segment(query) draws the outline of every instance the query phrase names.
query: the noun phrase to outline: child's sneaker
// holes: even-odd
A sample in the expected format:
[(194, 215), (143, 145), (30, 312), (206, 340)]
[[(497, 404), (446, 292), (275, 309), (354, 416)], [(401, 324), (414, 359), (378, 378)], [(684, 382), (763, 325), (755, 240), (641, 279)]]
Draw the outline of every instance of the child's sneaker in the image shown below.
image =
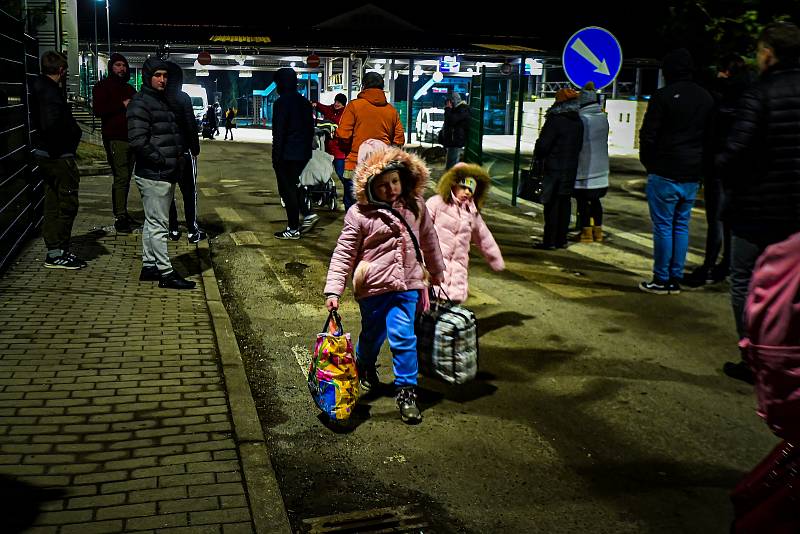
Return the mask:
[(400, 416), (402, 421), (407, 424), (419, 424), (422, 420), (422, 415), (416, 404), (416, 395), (414, 387), (406, 387), (400, 388), (396, 397), (396, 402), (400, 412)]
[(296, 229), (292, 229), (287, 227), (287, 229), (279, 232), (275, 232), (274, 235), (277, 239), (286, 240), (296, 240), (300, 239), (300, 232)]
[(362, 395), (368, 393), (372, 390), (377, 389), (380, 385), (380, 383), (376, 368), (375, 366), (366, 367), (361, 365), (357, 358), (356, 362), (359, 378), (359, 382)]

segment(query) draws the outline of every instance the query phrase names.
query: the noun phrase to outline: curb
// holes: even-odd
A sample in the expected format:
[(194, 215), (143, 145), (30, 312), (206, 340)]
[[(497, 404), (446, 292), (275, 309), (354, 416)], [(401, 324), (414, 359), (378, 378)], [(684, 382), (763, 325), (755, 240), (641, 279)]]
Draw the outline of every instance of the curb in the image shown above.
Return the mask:
[(197, 252), (202, 268), (202, 280), (207, 304), (211, 318), (222, 365), (222, 369), (245, 481), (255, 532), (261, 534), (292, 534), (283, 499), (271, 461), (261, 425), (249, 385), (231, 321), (222, 301), (213, 267), (211, 263), (208, 240), (198, 243)]

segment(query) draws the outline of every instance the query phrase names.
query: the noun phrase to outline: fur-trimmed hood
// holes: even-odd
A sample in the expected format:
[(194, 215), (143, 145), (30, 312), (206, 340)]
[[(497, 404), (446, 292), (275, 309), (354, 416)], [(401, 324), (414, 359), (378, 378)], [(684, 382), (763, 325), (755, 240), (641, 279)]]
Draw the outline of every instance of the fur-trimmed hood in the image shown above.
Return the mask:
[(411, 199), (421, 196), (427, 184), (430, 174), (429, 170), (422, 159), (397, 147), (387, 147), (382, 150), (376, 150), (369, 154), (364, 161), (360, 162), (355, 170), (354, 181), (356, 201), (363, 205), (380, 203), (371, 202), (367, 193), (367, 189), (373, 178), (389, 170), (399, 170), (404, 189), (402, 198), (410, 205)]
[(447, 203), (451, 202), (452, 196), (451, 192), (454, 185), (462, 178), (471, 177), (475, 179), (477, 183), (476, 191), (473, 192), (473, 201), (479, 210), (486, 198), (491, 181), (489, 176), (485, 169), (478, 165), (461, 162), (455, 165), (444, 174), (440, 179), (437, 188), (437, 193)]

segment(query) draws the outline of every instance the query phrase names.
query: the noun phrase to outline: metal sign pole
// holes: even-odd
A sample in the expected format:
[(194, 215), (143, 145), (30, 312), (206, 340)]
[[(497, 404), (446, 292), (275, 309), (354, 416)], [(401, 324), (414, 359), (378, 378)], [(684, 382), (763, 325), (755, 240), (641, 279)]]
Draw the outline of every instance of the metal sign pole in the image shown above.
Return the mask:
[(519, 180), (519, 176), (521, 153), (521, 146), (524, 98), (524, 92), (523, 88), (525, 69), (525, 56), (521, 56), (519, 68), (518, 87), (517, 112), (516, 137), (516, 141), (514, 161), (514, 166), (512, 182), (511, 201), (512, 206), (516, 206), (517, 202), (517, 191)]

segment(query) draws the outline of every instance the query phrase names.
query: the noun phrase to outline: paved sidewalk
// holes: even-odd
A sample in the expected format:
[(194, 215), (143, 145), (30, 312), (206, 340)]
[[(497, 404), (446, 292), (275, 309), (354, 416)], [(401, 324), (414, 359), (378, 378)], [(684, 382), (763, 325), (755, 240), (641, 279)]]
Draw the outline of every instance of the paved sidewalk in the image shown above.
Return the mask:
[[(253, 435), (242, 439), (236, 415), (242, 400), (253, 403), (242, 371), (238, 384), (223, 375), (222, 356), (226, 373), (239, 354), (231, 335), (218, 344), (227, 347), (229, 361), (219, 350), (215, 327), (228, 318), (219, 302), (207, 303), (203, 285), (217, 282), (193, 244), (170, 242), (170, 253), (178, 270), (199, 283), (195, 291), (160, 290), (155, 282), (139, 283), (141, 236), (116, 236), (110, 225), (110, 176), (82, 177), (80, 210), (73, 232), (73, 252), (91, 262), (87, 269), (79, 271), (43, 269), (44, 244), (36, 238), (0, 278), (0, 488), (6, 529), (11, 515), (12, 530), (36, 533), (89, 533), (135, 531), (174, 533), (217, 533), (284, 532), (280, 496), (272, 495), (271, 506), (278, 510), (275, 528), (264, 528), (263, 495), (247, 495), (263, 479), (273, 475), (263, 446), (240, 455), (240, 446), (263, 445), (257, 417), (245, 431)], [(130, 191), (134, 217), (142, 218), (137, 190)], [(247, 464), (269, 468), (255, 473), (251, 484)], [(230, 401), (226, 391), (235, 391), (236, 402)], [(237, 413), (240, 420), (247, 419), (247, 410)], [(249, 503), (258, 502), (252, 515)]]

